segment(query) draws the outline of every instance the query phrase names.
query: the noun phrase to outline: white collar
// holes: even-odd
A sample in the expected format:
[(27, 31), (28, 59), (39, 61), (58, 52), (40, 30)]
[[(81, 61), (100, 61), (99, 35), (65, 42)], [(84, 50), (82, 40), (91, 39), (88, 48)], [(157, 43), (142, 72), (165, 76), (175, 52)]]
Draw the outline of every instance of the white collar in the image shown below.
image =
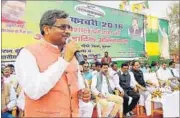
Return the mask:
[(116, 71), (111, 68), (111, 70), (113, 73), (117, 73), (119, 71)]

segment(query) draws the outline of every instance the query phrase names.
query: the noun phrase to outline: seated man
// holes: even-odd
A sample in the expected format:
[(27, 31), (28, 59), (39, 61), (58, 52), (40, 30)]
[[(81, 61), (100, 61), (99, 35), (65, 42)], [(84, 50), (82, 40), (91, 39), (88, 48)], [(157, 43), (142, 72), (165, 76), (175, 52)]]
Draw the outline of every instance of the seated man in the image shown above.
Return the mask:
[(143, 73), (144, 79), (146, 83), (147, 87), (146, 85), (147, 90), (149, 90), (151, 94), (154, 90), (155, 90), (160, 87), (159, 85), (159, 81), (158, 80), (155, 72), (150, 72), (152, 73)]
[[(150, 113), (154, 113), (150, 110), (154, 110), (158, 108), (162, 108), (163, 110), (163, 116), (165, 116), (165, 114), (169, 114), (170, 112), (168, 113), (167, 111), (166, 113), (164, 112), (169, 110), (169, 106), (172, 107), (172, 106), (178, 106), (173, 104), (178, 102), (168, 102), (170, 101), (169, 97), (171, 96), (171, 97), (175, 95), (176, 96), (175, 92), (172, 93), (171, 89), (167, 89), (169, 88), (159, 86), (159, 82), (155, 72), (151, 72), (153, 73), (144, 73), (144, 79), (147, 85), (147, 87), (146, 87), (149, 92), (150, 90), (151, 95), (150, 99), (146, 100), (146, 104), (149, 104), (149, 106), (145, 106), (146, 108), (147, 111), (148, 109), (148, 114)], [(151, 108), (151, 102), (153, 102), (153, 106), (155, 107)], [(179, 98), (172, 98), (170, 99), (175, 99), (175, 100)], [(161, 94), (163, 93), (169, 93), (167, 94)], [(156, 102), (153, 101), (155, 100)], [(159, 99), (156, 99), (157, 98)], [(175, 109), (177, 108), (178, 109), (177, 107)], [(172, 111), (171, 112), (172, 114)]]
[[(135, 82), (137, 87), (140, 94), (140, 98), (139, 103), (141, 111), (143, 111), (144, 107), (143, 106), (145, 106), (145, 108), (147, 108), (146, 106), (148, 105), (147, 101), (146, 103), (148, 96), (150, 96), (150, 92), (147, 90), (147, 86), (144, 79), (143, 73), (140, 69), (140, 65), (138, 61), (133, 61), (132, 66), (132, 70), (131, 70), (134, 75), (135, 79)], [(146, 112), (147, 114), (147, 110), (149, 109), (146, 109)], [(146, 115), (151, 115), (149, 114), (148, 114)]]
[[(129, 116), (133, 115), (133, 114), (132, 110), (134, 109), (138, 102), (140, 97), (139, 93), (137, 92), (136, 83), (135, 85), (134, 75), (130, 72), (128, 72), (129, 67), (127, 63), (123, 63), (121, 66), (121, 70), (122, 71), (118, 72), (119, 78), (119, 82), (118, 80), (119, 85), (123, 88), (124, 94), (123, 98), (124, 100), (123, 109), (124, 109), (123, 113), (124, 111), (125, 116)], [(129, 104), (129, 96), (132, 97), (132, 101), (129, 106), (128, 102)]]
[[(108, 69), (109, 65), (108, 63), (103, 63), (101, 67), (102, 67), (101, 71), (97, 73), (97, 74), (93, 76), (91, 87), (91, 90), (94, 95), (97, 96), (96, 100), (97, 104), (98, 102), (102, 108), (102, 117), (114, 117), (117, 113), (118, 111), (122, 112), (122, 108), (123, 100), (120, 96), (116, 95), (113, 95), (113, 91), (115, 90), (115, 87), (110, 76), (109, 75)], [(113, 103), (114, 105), (114, 107), (113, 108), (109, 108)]]
[(164, 62), (163, 61), (161, 68), (160, 67), (157, 71), (157, 76), (159, 80), (161, 86), (169, 86), (172, 88), (170, 89), (175, 89), (179, 87), (179, 82), (178, 82), (176, 77), (172, 77), (174, 76), (172, 75), (170, 69), (166, 67), (168, 65)]
[[(93, 110), (94, 106), (92, 102), (88, 102), (86, 103), (81, 100), (79, 100), (80, 110), (80, 117), (91, 117), (92, 115)], [(81, 74), (82, 74), (83, 79), (84, 81), (84, 85), (87, 87), (85, 88), (89, 88), (91, 86), (92, 76), (92, 72), (89, 71), (89, 63), (86, 61), (82, 66), (83, 69)]]
[(6, 65), (4, 69), (3, 69), (4, 83), (10, 84), (14, 89), (16, 93), (18, 83), (16, 75), (12, 74), (13, 73), (12, 68), (11, 66), (10, 68), (9, 64), (7, 67)]
[(8, 118), (6, 117), (10, 118), (14, 117), (8, 112), (11, 112), (14, 107), (15, 107), (16, 103), (16, 94), (14, 88), (9, 84), (8, 83), (4, 83), (4, 79), (1, 75), (1, 117), (4, 118)]

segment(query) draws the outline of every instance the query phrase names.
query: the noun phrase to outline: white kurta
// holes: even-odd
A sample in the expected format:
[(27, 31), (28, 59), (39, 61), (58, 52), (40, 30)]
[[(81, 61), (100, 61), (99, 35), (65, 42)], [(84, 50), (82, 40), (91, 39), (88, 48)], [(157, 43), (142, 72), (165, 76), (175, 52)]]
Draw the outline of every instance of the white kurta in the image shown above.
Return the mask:
[[(105, 76), (103, 75), (102, 77), (103, 81), (101, 91), (98, 91), (96, 87), (97, 81), (97, 75), (94, 75), (92, 79), (91, 88), (92, 93), (96, 95), (98, 95), (100, 93), (106, 96), (107, 95), (109, 94), (108, 87)], [(112, 80), (113, 79), (108, 79), (111, 87), (113, 90), (115, 87), (115, 86)]]
[[(111, 94), (109, 93), (108, 89), (108, 85), (106, 81), (106, 77), (103, 75), (102, 77), (103, 81), (102, 82), (102, 86), (101, 91), (98, 91), (96, 87), (97, 81), (98, 77), (97, 79), (97, 74), (95, 74), (92, 79), (91, 90), (93, 94), (98, 95), (100, 93), (107, 97), (107, 96)], [(112, 102), (108, 102), (108, 111), (106, 113), (106, 117), (108, 117), (108, 116), (112, 110), (114, 106), (114, 103)], [(115, 86), (112, 80), (113, 79), (108, 79), (111, 87), (114, 91)], [(98, 103), (97, 102), (98, 108), (102, 109), (102, 106)], [(100, 115), (101, 110), (98, 109), (98, 114)]]
[[(147, 89), (148, 90), (144, 92), (140, 92), (140, 98), (139, 103), (141, 106), (145, 106), (146, 111), (146, 115), (148, 116), (151, 115), (151, 93), (157, 89), (154, 87), (149, 87), (148, 85)], [(159, 85), (158, 80), (155, 72), (151, 73), (143, 73), (145, 82), (148, 80), (153, 83), (157, 85), (158, 87)]]
[(92, 101), (87, 103), (86, 103), (81, 100), (79, 100), (80, 109), (79, 110), (80, 114), (80, 118), (83, 117), (92, 117), (92, 116), (94, 105)]
[(158, 79), (162, 80), (167, 81), (168, 79), (173, 77), (168, 67), (167, 69), (166, 67), (165, 71), (161, 66), (157, 71), (157, 75)]

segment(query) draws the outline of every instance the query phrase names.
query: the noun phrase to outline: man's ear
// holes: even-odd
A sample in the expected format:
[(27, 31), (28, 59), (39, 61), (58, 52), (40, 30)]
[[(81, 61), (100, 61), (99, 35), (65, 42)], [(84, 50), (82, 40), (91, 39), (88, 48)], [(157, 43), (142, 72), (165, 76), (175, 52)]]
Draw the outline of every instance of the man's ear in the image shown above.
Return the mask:
[(45, 35), (49, 34), (50, 30), (49, 26), (45, 25), (43, 27), (44, 34), (47, 34)]

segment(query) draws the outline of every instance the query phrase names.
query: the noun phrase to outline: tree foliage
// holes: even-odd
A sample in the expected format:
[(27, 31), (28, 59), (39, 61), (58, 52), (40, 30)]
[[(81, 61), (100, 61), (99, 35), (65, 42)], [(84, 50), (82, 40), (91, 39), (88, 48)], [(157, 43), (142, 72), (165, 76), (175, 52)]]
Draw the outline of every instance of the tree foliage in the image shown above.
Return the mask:
[(179, 0), (178, 2), (174, 2), (169, 8), (167, 14), (169, 19), (170, 27), (170, 42), (169, 40), (170, 47), (170, 51), (173, 52), (175, 51), (176, 52), (180, 51), (179, 50), (179, 32), (180, 34), (179, 29), (180, 17), (180, 13), (179, 4), (180, 6)]

